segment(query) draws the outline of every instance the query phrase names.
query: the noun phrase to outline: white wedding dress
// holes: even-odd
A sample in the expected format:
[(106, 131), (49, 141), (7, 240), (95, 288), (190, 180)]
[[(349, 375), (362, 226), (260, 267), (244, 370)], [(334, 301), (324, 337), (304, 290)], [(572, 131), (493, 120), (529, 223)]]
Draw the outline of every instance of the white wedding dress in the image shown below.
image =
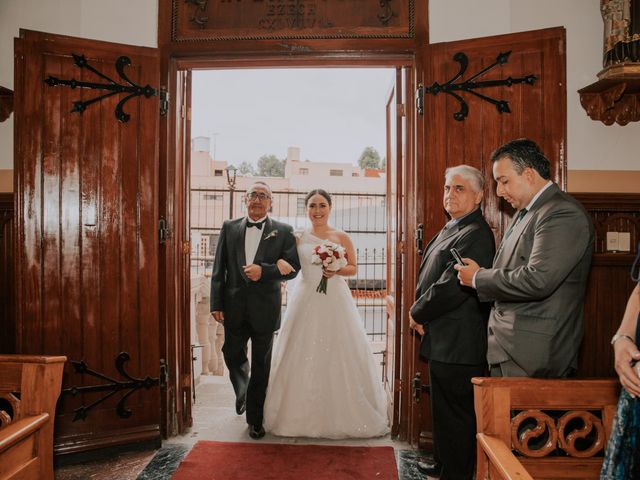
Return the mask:
[(322, 241), (305, 230), (298, 242), (298, 252), (302, 269), (290, 296), (282, 327), (275, 343), (270, 377), (264, 409), (264, 428), (274, 435), (338, 439), (347, 438), (367, 438), (381, 436), (389, 432), (386, 395), (374, 364), (375, 360), (360, 317), (345, 279), (337, 275), (327, 281), (327, 294), (315, 292), (322, 275), (320, 266), (311, 263), (312, 249)]

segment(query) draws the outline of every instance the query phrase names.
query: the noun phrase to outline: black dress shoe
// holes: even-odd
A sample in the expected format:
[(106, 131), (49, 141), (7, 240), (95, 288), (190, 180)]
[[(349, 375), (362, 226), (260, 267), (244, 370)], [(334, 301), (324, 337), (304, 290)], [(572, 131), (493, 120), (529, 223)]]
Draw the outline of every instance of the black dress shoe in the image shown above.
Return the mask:
[(435, 462), (433, 463), (429, 462), (417, 461), (416, 464), (418, 471), (426, 475), (433, 476), (439, 476), (441, 472), (442, 468), (442, 464)]
[(236, 399), (235, 407), (237, 415), (242, 415), (246, 410), (246, 395), (243, 395), (243, 396)]
[(249, 428), (249, 436), (254, 439), (260, 439), (265, 436), (265, 431), (262, 425), (260, 424), (258, 425), (250, 425)]

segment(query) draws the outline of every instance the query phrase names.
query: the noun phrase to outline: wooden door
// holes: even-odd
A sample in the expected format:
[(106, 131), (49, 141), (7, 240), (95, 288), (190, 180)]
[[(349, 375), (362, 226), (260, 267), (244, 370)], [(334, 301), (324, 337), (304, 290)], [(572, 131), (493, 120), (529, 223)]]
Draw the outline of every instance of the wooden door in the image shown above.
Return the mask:
[[(159, 382), (160, 360), (158, 285), (158, 161), (157, 137), (159, 118), (159, 66), (157, 50), (22, 30), (15, 44), (16, 59), (15, 74), (16, 276), (17, 352), (27, 354), (66, 355), (69, 361), (65, 367), (62, 393), (56, 420), (56, 453), (68, 453), (137, 441), (159, 442), (160, 407)], [(133, 87), (130, 91), (103, 96), (109, 90), (82, 88), (79, 82)]]
[(162, 293), (159, 298), (163, 330), (161, 337), (162, 353), (167, 365), (167, 383), (162, 392), (162, 424), (165, 437), (184, 433), (192, 423), (191, 414), (192, 378), (191, 371), (192, 357), (190, 335), (190, 287), (189, 204), (190, 134), (191, 72), (187, 70), (178, 70), (174, 62), (170, 62), (170, 68), (173, 79), (168, 97), (173, 100), (167, 106), (169, 110), (168, 122), (161, 122), (161, 138), (166, 139), (167, 143), (160, 156), (160, 215), (163, 225), (163, 232), (160, 244), (160, 268)]
[[(486, 176), (483, 210), (498, 243), (513, 211), (495, 195), (495, 183), (492, 178), (491, 152), (503, 143), (516, 138), (527, 137), (539, 143), (552, 164), (552, 177), (560, 186), (565, 186), (566, 126), (566, 81), (565, 28), (554, 28), (543, 30), (429, 45), (420, 49), (417, 56), (417, 82), (425, 88), (432, 87), (417, 102), (418, 112), (416, 116), (417, 138), (416, 186), (422, 190), (416, 193), (416, 224), (424, 223), (424, 237), (427, 242), (447, 221), (442, 205), (442, 185), (446, 168), (463, 163), (478, 167)], [(485, 99), (463, 90), (452, 91), (464, 102), (438, 88), (448, 82), (461, 84), (472, 79), (476, 82), (512, 78), (512, 86), (490, 86), (473, 90)], [(413, 442), (418, 440), (415, 432), (423, 432), (430, 429), (430, 415), (427, 401), (412, 404)], [(423, 381), (428, 378), (426, 364), (415, 358)], [(501, 113), (495, 102), (508, 102), (508, 111)], [(402, 381), (409, 381), (414, 372), (407, 372)], [(466, 70), (457, 78), (463, 63), (467, 63)], [(506, 110), (505, 103), (498, 103), (501, 110)], [(419, 264), (421, 258), (417, 255), (414, 263)], [(486, 68), (485, 74), (476, 75)], [(423, 393), (424, 400), (428, 400), (427, 394)]]

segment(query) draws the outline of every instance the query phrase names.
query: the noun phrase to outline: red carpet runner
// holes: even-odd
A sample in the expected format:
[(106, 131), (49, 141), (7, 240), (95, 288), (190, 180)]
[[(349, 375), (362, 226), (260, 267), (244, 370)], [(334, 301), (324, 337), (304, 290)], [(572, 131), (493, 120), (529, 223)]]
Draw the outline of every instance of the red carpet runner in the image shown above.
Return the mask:
[(198, 441), (181, 464), (171, 480), (379, 480), (399, 480), (393, 447), (359, 447), (256, 443), (236, 443), (205, 441)]

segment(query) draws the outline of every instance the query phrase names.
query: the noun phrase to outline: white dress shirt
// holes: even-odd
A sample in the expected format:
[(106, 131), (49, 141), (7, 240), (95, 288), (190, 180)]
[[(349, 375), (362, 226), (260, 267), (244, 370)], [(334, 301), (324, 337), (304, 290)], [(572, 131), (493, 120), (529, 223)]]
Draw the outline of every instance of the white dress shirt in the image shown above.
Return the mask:
[[(247, 265), (251, 265), (253, 263), (265, 226), (263, 223), (262, 229), (256, 228), (257, 227), (246, 228), (245, 239), (245, 254)], [(262, 218), (254, 221), (247, 217), (248, 222), (256, 223), (260, 222), (265, 221), (267, 217), (266, 216)]]

